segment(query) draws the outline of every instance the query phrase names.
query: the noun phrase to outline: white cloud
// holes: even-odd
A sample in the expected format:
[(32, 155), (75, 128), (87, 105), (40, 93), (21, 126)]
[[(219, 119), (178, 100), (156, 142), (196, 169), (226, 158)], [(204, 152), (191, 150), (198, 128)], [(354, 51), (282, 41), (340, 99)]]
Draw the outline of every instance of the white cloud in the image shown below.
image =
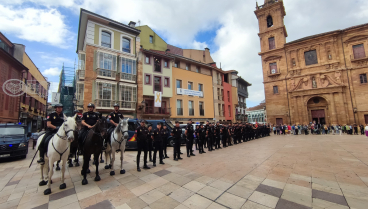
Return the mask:
[(0, 23), (0, 30), (14, 35), (24, 40), (40, 42), (55, 46), (62, 48), (66, 48), (70, 47), (70, 41), (75, 38), (73, 34), (69, 31), (68, 27), (64, 21), (65, 17), (56, 9), (52, 9), (26, 8), (19, 6), (6, 6), (0, 5)]
[(54, 54), (42, 52), (38, 52), (38, 53), (40, 57), (43, 61), (45, 63), (54, 66), (62, 66), (63, 64), (67, 66), (71, 66), (74, 65), (74, 61), (70, 59), (65, 57), (61, 57)]
[(43, 75), (52, 76), (59, 76), (61, 71), (59, 68), (55, 67), (51, 68), (50, 68), (42, 72)]
[(207, 47), (208, 47), (207, 43), (205, 42), (198, 42), (194, 40), (192, 44), (191, 50), (192, 49), (197, 49), (202, 50)]

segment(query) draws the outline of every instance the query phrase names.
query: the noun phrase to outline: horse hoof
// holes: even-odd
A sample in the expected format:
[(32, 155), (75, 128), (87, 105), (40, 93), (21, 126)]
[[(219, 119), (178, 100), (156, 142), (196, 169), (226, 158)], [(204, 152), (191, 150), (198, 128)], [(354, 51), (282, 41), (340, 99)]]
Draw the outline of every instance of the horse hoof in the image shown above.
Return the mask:
[(79, 162), (76, 162), (75, 166), (78, 167), (80, 166)]
[(60, 169), (60, 167), (58, 165), (56, 168), (56, 171), (59, 171)]
[(43, 181), (39, 182), (39, 186), (43, 186), (47, 184), (47, 181), (41, 180)]
[(94, 180), (96, 181), (100, 181), (101, 180), (100, 176), (97, 175)]
[(86, 173), (90, 173), (91, 172), (90, 169), (87, 169)]
[(87, 179), (83, 179), (82, 181), (82, 185), (84, 185), (88, 184), (88, 183)]
[(47, 195), (51, 194), (51, 189), (49, 188), (44, 191), (44, 195)]
[(111, 176), (115, 175), (115, 171), (111, 171), (110, 174)]
[(71, 167), (75, 166), (71, 163), (67, 166)]
[(64, 183), (60, 185), (59, 188), (60, 189), (65, 189), (66, 188), (66, 184)]
[(102, 159), (101, 158), (100, 163), (104, 163), (104, 160)]
[(109, 165), (105, 165), (105, 169), (109, 169), (111, 167)]
[(125, 170), (123, 169), (124, 170), (120, 170), (120, 174), (125, 174)]

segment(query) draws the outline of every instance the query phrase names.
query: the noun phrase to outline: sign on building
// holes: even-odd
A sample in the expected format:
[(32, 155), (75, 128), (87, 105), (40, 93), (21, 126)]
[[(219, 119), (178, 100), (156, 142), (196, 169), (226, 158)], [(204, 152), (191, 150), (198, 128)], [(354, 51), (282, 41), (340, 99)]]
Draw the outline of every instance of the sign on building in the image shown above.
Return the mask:
[(196, 96), (203, 97), (203, 92), (201, 91), (190, 90), (188, 89), (177, 88), (177, 94), (185, 95)]
[(154, 107), (161, 107), (162, 93), (163, 92), (155, 91), (154, 94)]

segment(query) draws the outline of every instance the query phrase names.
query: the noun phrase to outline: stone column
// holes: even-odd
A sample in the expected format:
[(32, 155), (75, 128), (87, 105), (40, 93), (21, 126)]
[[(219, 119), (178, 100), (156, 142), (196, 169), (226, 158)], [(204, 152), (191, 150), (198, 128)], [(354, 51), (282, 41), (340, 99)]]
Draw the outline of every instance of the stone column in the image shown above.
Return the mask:
[(336, 110), (334, 98), (334, 93), (332, 93), (330, 94), (331, 102), (331, 124), (336, 124), (338, 122), (337, 119), (336, 114), (337, 116), (336, 111)]
[(293, 98), (293, 108), (292, 106), (293, 113), (294, 121), (292, 121), (292, 123), (296, 123), (299, 122), (300, 119), (299, 114), (298, 103), (297, 98), (295, 95)]

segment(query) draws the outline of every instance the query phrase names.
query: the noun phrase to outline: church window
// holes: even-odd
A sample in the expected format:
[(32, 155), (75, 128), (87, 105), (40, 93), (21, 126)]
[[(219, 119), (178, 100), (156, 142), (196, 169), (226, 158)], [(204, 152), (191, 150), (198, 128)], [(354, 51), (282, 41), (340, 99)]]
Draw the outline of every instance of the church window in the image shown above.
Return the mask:
[(269, 64), (270, 68), (270, 74), (274, 74), (277, 73), (277, 63), (275, 62), (276, 63), (271, 63)]
[(305, 57), (305, 64), (307, 65), (318, 64), (318, 62), (316, 50), (310, 50), (312, 51), (308, 51), (304, 53)]
[(367, 83), (367, 74), (360, 74), (360, 83), (362, 84)]
[(268, 39), (269, 43), (269, 50), (275, 49), (276, 48), (275, 45), (275, 38), (273, 37), (271, 37)]
[(365, 53), (363, 44), (358, 44), (360, 45), (354, 45), (353, 48), (354, 59), (364, 58), (365, 57)]
[(267, 18), (267, 27), (272, 27), (273, 25), (273, 20), (271, 15), (270, 14)]
[(273, 86), (273, 92), (274, 94), (278, 94), (279, 93), (278, 90), (278, 86)]

